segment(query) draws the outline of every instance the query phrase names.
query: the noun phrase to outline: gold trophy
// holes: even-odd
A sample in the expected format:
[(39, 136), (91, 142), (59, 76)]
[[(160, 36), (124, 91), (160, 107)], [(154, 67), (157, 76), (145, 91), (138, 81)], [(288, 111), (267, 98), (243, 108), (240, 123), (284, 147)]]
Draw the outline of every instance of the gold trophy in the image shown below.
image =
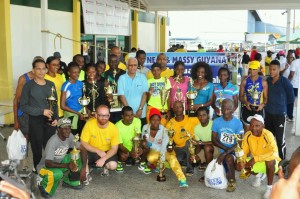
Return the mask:
[[(133, 149), (136, 154), (138, 154), (138, 152), (140, 145), (141, 137), (141, 133), (134, 125), (134, 129), (135, 135), (132, 140), (133, 140)], [(134, 160), (135, 164), (139, 164), (140, 163), (140, 159), (139, 157)]]
[[(79, 136), (80, 135), (76, 134), (73, 139), (74, 146), (73, 147), (72, 151), (70, 152), (71, 160), (77, 165), (76, 161), (80, 158), (80, 151), (76, 148), (76, 144), (79, 140)], [(78, 172), (78, 167), (77, 170)]]
[(219, 97), (218, 104), (219, 102), (219, 107), (218, 107), (220, 111), (219, 114), (216, 115), (221, 116), (222, 114), (222, 109), (223, 95), (222, 91), (221, 90), (219, 93)]
[(188, 149), (190, 153), (190, 160), (193, 161), (191, 162), (195, 164), (197, 161), (196, 162), (195, 151), (195, 147), (192, 142), (192, 137), (190, 133), (188, 132), (183, 128), (181, 129), (181, 133), (184, 135), (180, 138), (186, 138), (187, 136), (189, 143), (190, 141), (190, 145)]
[(92, 83), (92, 87), (89, 94), (90, 94), (90, 95), (92, 99), (92, 110), (91, 114), (94, 116), (96, 112), (95, 107), (96, 109), (95, 104), (96, 98), (100, 97), (99, 96), (99, 92), (97, 90), (98, 87), (97, 86), (93, 78)]
[[(48, 103), (49, 107), (49, 110), (53, 111), (53, 107), (56, 105), (57, 101), (57, 99), (56, 99), (54, 94), (55, 90), (53, 86), (51, 88), (51, 95), (47, 98), (46, 99)], [(50, 125), (54, 120), (54, 118), (52, 114), (51, 118), (47, 118), (47, 121)]]
[(82, 88), (83, 92), (83, 96), (78, 99), (78, 102), (81, 103), (79, 104), (83, 106), (83, 110), (82, 115), (83, 113), (84, 118), (88, 118), (88, 114), (86, 108), (86, 107), (90, 102), (90, 98), (85, 96), (86, 88), (84, 82), (83, 85), (83, 90)]
[(167, 89), (166, 90), (167, 80), (168, 80), (166, 76), (165, 78), (164, 85), (160, 90), (160, 94), (161, 100), (162, 109), (161, 110), (162, 114), (166, 113), (166, 110), (164, 108), (165, 104), (166, 104), (169, 97), (169, 93), (171, 92)]
[(163, 172), (165, 169), (165, 162), (163, 156), (165, 154), (161, 154), (160, 152), (159, 158), (157, 162), (157, 166), (159, 169), (159, 174), (157, 176), (157, 180), (158, 182), (162, 182), (166, 181), (166, 177), (163, 173)]
[(115, 88), (115, 87), (110, 85), (110, 81), (108, 79), (108, 86), (106, 87), (104, 87), (105, 92), (109, 102), (112, 106), (113, 102), (114, 104), (113, 99), (112, 97), (111, 99), (111, 97), (115, 91), (114, 92)]
[[(244, 140), (238, 137), (240, 136), (238, 134), (234, 134), (234, 137), (236, 140), (237, 145), (235, 149), (235, 154), (237, 158), (237, 164), (240, 163), (244, 164), (243, 158), (244, 152), (242, 148), (241, 148), (239, 143), (238, 141)], [(243, 179), (247, 179), (250, 175), (251, 174), (250, 171), (244, 168), (242, 168), (240, 172), (240, 178)]]
[(197, 96), (198, 92), (197, 94), (197, 91), (193, 91), (192, 89), (193, 85), (193, 80), (190, 76), (190, 88), (191, 86), (190, 92), (189, 90), (186, 94), (186, 96), (190, 101), (191, 102), (190, 105), (192, 110), (190, 110), (190, 114), (194, 114), (196, 112), (193, 110), (194, 104), (194, 100)]
[(170, 124), (170, 128), (168, 130), (168, 135), (169, 139), (167, 147), (167, 149), (172, 150), (174, 149), (174, 146), (173, 137), (175, 133), (174, 129), (172, 127), (172, 121), (170, 121), (171, 123)]
[(114, 79), (112, 83), (114, 89), (113, 90), (113, 103), (112, 107), (115, 108), (120, 108), (120, 105), (118, 97), (119, 95), (117, 92), (117, 82), (115, 80), (117, 72), (116, 68), (114, 71), (113, 69), (113, 75)]
[(253, 86), (249, 89), (248, 90), (248, 91), (253, 100), (253, 105), (256, 106), (257, 104), (257, 102), (260, 98), (260, 93), (262, 93), (257, 90), (259, 88), (259, 84), (258, 83), (254, 85), (251, 85)]

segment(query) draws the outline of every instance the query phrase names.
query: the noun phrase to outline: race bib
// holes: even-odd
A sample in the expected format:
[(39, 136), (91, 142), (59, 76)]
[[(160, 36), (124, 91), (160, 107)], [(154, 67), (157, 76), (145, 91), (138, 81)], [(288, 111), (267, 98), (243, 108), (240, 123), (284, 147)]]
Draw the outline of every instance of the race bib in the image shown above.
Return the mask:
[(227, 132), (223, 132), (221, 133), (221, 137), (220, 141), (225, 144), (234, 144), (235, 139), (234, 136), (234, 135), (226, 133)]

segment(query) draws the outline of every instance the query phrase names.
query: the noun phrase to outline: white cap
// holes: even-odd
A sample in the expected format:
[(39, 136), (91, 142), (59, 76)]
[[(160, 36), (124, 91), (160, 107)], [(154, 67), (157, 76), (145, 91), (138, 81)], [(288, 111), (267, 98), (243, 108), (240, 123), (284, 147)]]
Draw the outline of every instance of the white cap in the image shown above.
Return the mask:
[(255, 119), (263, 123), (264, 125), (264, 120), (262, 116), (258, 114), (253, 115), (255, 116), (249, 116), (247, 119), (248, 123), (249, 122), (253, 119)]

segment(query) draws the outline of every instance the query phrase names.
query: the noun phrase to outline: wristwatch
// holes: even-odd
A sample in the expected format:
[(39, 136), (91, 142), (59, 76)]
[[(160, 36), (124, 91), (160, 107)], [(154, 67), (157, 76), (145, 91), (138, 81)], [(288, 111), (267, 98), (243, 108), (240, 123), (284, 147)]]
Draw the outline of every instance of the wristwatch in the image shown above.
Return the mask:
[(139, 110), (143, 110), (143, 107), (139, 107)]

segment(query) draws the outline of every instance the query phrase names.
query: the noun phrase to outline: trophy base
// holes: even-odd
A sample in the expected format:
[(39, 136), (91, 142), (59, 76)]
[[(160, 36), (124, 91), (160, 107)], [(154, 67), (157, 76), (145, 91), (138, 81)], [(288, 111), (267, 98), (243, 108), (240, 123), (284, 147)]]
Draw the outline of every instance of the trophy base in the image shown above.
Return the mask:
[(167, 145), (167, 149), (172, 150), (174, 149), (174, 146), (172, 145)]
[(51, 118), (45, 117), (45, 120), (46, 124), (51, 125), (54, 120), (55, 119)]
[(161, 175), (158, 175), (156, 180), (159, 182), (163, 182), (166, 181), (166, 176), (165, 175), (159, 176)]
[(189, 111), (189, 112), (188, 116), (191, 117), (196, 117), (196, 115), (195, 111)]

